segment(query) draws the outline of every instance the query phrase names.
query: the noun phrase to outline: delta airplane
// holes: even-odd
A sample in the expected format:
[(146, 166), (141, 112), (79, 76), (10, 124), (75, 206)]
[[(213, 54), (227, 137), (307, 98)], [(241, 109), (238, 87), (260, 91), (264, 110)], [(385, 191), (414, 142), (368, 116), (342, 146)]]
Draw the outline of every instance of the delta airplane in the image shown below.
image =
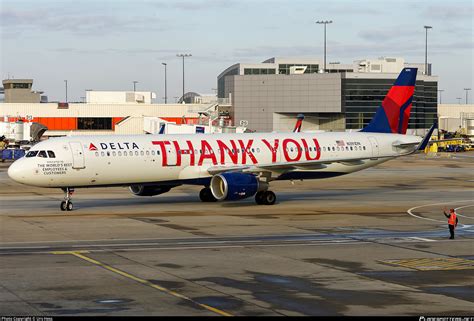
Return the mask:
[(136, 196), (153, 196), (168, 192), (171, 188), (185, 184), (200, 185), (204, 186), (199, 195), (203, 202), (240, 200), (254, 196), (257, 204), (274, 205), (277, 196), (269, 189), (269, 183), (275, 180), (318, 179), (338, 176), (354, 172), (377, 165), (394, 158), (410, 154), (424, 148), (434, 129), (434, 125), (424, 139), (417, 136), (406, 135), (417, 73), (417, 68), (405, 68), (401, 72), (368, 126), (357, 132), (336, 132), (308, 133), (300, 132), (276, 133), (148, 135), (73, 136), (50, 139), (37, 144), (22, 158), (16, 161), (9, 167), (8, 176), (15, 181), (27, 185), (63, 189), (65, 197), (60, 206), (61, 210), (68, 211), (73, 209), (71, 197), (75, 188), (90, 187), (129, 186), (130, 191)]

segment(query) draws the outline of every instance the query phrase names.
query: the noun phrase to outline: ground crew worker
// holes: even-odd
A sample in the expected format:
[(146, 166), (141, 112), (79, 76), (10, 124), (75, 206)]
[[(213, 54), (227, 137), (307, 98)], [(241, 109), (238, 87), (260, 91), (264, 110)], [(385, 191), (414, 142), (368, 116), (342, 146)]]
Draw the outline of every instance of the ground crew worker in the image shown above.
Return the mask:
[(454, 239), (454, 231), (456, 226), (457, 228), (458, 220), (458, 219), (454, 209), (450, 209), (450, 213), (448, 214), (445, 209), (444, 211), (444, 215), (448, 218), (448, 225), (450, 233), (450, 238), (448, 239)]
[(3, 159), (3, 150), (6, 149), (7, 145), (7, 143), (5, 141), (5, 136), (1, 136), (0, 139), (0, 158), (2, 162), (5, 162), (5, 159)]

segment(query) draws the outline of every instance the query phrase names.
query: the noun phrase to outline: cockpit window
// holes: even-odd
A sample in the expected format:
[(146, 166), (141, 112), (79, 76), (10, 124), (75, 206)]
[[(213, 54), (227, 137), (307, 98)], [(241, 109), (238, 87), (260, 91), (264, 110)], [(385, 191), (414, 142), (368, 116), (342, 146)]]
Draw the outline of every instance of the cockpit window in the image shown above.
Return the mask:
[(47, 156), (46, 151), (39, 151), (38, 156), (39, 157), (47, 158)]
[(35, 157), (38, 153), (38, 151), (29, 151), (26, 155), (26, 157)]
[(50, 159), (51, 158), (55, 158), (55, 153), (52, 151), (47, 151), (47, 153)]

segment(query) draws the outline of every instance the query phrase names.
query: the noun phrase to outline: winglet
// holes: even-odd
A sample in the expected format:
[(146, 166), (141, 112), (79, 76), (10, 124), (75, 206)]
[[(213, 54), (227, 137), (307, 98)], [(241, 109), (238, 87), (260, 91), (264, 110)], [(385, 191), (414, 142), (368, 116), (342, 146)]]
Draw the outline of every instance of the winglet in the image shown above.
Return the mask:
[(420, 143), (420, 144), (417, 149), (418, 150), (424, 150), (428, 144), (432, 135), (434, 131), (438, 126), (437, 120), (435, 120), (435, 121), (431, 127), (428, 132)]

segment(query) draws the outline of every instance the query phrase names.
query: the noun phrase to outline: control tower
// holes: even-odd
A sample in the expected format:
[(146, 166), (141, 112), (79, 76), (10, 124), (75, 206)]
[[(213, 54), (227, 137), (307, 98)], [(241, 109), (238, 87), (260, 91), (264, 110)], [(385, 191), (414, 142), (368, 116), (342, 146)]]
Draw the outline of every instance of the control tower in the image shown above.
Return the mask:
[(4, 89), (4, 103), (41, 103), (41, 96), (42, 92), (32, 91), (33, 79), (7, 79), (2, 81)]

